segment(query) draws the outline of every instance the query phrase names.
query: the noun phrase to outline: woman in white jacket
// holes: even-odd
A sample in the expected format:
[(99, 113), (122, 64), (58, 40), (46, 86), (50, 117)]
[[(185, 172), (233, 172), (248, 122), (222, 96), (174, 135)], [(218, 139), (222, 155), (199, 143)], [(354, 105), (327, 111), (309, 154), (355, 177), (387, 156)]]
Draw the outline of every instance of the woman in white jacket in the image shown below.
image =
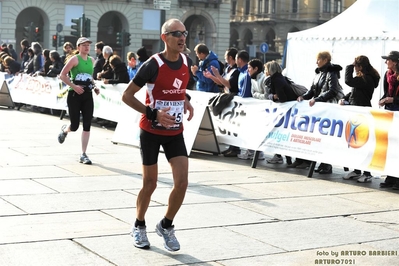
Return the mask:
[(263, 63), (258, 59), (253, 59), (248, 62), (248, 72), (251, 77), (251, 89), (252, 97), (258, 99), (264, 100), (268, 99), (268, 95), (270, 90), (265, 84), (265, 79), (266, 77), (263, 70)]

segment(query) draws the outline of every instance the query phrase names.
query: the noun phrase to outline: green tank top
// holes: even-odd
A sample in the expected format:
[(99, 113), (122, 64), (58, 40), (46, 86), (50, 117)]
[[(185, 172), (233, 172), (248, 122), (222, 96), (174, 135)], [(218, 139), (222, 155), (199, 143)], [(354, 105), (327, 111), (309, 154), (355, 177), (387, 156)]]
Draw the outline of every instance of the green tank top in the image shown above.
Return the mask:
[[(90, 83), (93, 79), (92, 75), (93, 73), (93, 64), (92, 59), (89, 55), (85, 61), (79, 54), (77, 55), (78, 61), (78, 65), (77, 65), (70, 70), (70, 78), (73, 82), (74, 80), (83, 81), (90, 81)], [(71, 87), (70, 90), (72, 89)]]

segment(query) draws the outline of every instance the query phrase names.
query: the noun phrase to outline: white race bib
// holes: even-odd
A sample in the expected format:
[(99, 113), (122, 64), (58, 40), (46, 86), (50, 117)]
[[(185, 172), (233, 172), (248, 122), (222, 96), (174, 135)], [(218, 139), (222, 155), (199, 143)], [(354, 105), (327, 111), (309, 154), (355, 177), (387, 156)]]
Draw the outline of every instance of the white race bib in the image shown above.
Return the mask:
[[(175, 125), (168, 129), (172, 130), (176, 130), (180, 128), (183, 121), (184, 107), (185, 100), (176, 101), (160, 100), (156, 100), (155, 103), (155, 109), (161, 110), (170, 107), (170, 109), (166, 112), (170, 115), (174, 116), (175, 118)], [(166, 129), (166, 128), (162, 126), (157, 122), (155, 122), (152, 126), (158, 129)]]

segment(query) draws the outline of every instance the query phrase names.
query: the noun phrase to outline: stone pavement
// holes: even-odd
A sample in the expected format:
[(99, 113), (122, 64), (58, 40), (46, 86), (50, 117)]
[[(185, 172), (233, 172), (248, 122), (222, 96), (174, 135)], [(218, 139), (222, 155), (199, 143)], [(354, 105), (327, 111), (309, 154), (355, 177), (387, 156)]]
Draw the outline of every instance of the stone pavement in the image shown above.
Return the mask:
[(136, 196), (141, 186), (141, 162), (138, 148), (111, 143), (113, 131), (98, 127), (93, 127), (88, 153), (93, 162), (91, 166), (79, 164), (81, 127), (78, 132), (69, 134), (64, 144), (60, 145), (56, 140), (60, 128), (67, 120), (62, 121), (56, 116), (42, 114), (24, 109), (19, 111), (0, 107), (0, 265), (229, 265), (267, 265), (286, 266), (293, 265), (399, 265), (399, 194), (392, 190), (383, 190), (378, 188), (381, 178), (375, 177), (371, 183), (365, 184), (341, 180), (345, 173), (341, 167), (335, 167), (333, 174), (325, 176), (315, 174), (313, 178), (306, 178), (306, 170), (288, 169), (283, 165), (271, 165), (261, 160), (256, 169), (250, 168), (251, 162), (203, 153), (192, 152), (190, 156), (190, 183), (184, 203), (175, 220), (176, 234), (181, 244), (181, 250), (172, 254), (164, 249), (162, 239), (155, 234), (155, 225), (163, 216), (172, 184), (170, 169), (162, 153), (160, 157), (158, 187), (153, 196), (146, 218), (151, 249), (147, 250), (134, 248), (132, 238), (129, 234), (135, 215)]

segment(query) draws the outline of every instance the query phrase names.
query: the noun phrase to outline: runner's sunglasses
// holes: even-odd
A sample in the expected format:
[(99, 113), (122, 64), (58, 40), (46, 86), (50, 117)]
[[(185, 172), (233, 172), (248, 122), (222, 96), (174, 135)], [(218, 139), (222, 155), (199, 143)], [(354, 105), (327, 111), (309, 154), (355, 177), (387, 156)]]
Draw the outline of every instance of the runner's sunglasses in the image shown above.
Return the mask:
[(180, 38), (182, 36), (187, 37), (188, 35), (188, 31), (173, 31), (169, 32), (164, 32), (165, 35), (171, 34), (174, 37)]

